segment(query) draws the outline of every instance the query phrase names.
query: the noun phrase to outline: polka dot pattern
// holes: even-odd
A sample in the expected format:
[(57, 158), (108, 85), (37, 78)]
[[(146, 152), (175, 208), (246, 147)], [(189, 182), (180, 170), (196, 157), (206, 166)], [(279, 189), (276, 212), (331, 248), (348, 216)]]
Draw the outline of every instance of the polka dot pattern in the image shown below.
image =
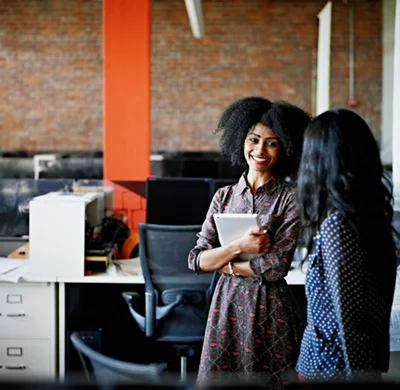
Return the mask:
[(307, 325), (302, 340), (300, 356), (296, 368), (302, 378), (310, 380), (319, 380), (330, 379), (334, 377), (351, 378), (358, 374), (365, 375), (384, 370), (387, 363), (389, 352), (389, 323), (392, 297), (390, 293), (382, 295), (375, 277), (365, 266), (366, 254), (361, 247), (356, 234), (349, 222), (336, 211), (325, 219), (317, 236), (314, 251), (309, 255), (306, 279), (307, 313)]

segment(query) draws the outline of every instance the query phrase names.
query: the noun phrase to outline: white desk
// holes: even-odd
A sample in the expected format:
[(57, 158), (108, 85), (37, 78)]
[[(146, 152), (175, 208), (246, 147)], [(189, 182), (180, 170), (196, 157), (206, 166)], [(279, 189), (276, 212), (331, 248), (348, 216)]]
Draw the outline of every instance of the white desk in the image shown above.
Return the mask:
[[(57, 278), (58, 284), (58, 307), (59, 327), (58, 326), (59, 333), (59, 375), (62, 380), (65, 376), (65, 349), (66, 341), (65, 336), (66, 332), (65, 325), (65, 310), (66, 306), (65, 285), (67, 283), (80, 283), (85, 284), (89, 283), (126, 284), (143, 284), (144, 280), (143, 275), (134, 275), (130, 276), (124, 275), (120, 275), (114, 265), (110, 265), (107, 272), (88, 276), (83, 276), (80, 278)], [(286, 278), (288, 284), (293, 285), (304, 285), (304, 281), (305, 273), (297, 267), (295, 269), (290, 271)]]
[[(0, 282), (0, 292), (11, 291), (18, 285), (27, 287), (26, 291), (33, 288), (33, 291), (39, 291), (33, 286), (47, 286), (49, 291), (46, 305), (53, 308), (46, 314), (44, 327), (51, 329), (49, 340), (51, 347), (50, 355), (51, 357), (51, 367), (48, 371), (52, 376), (56, 377), (57, 368), (59, 377), (62, 381), (65, 377), (66, 333), (66, 320), (65, 316), (66, 310), (66, 284), (70, 283), (87, 284), (101, 283), (108, 284), (144, 284), (144, 279), (142, 274), (132, 275), (126, 275), (118, 272), (116, 266), (111, 264), (106, 272), (76, 278), (74, 277), (57, 277), (52, 280), (45, 280), (39, 276), (25, 275), (18, 283)], [(290, 271), (286, 278), (288, 285), (303, 285), (305, 274), (297, 267)], [(36, 304), (43, 304), (43, 300), (37, 300)], [(58, 359), (58, 368), (54, 365)], [(47, 314), (50, 313), (51, 318)], [(26, 327), (30, 326), (27, 323)]]
[(303, 285), (305, 284), (306, 266), (303, 267), (303, 269), (300, 268), (298, 263), (294, 263), (296, 264), (291, 264), (295, 267), (292, 271), (291, 269), (285, 279), (288, 285)]
[(59, 345), (59, 377), (62, 381), (65, 377), (65, 350), (66, 342), (65, 333), (66, 335), (65, 322), (66, 296), (65, 291), (65, 284), (70, 283), (78, 283), (83, 284), (92, 283), (121, 284), (144, 284), (144, 280), (143, 275), (133, 275), (129, 276), (125, 275), (120, 275), (115, 267), (112, 263), (108, 268), (107, 272), (87, 276), (83, 276), (80, 278), (65, 278), (59, 277), (57, 278), (58, 284), (58, 333), (59, 337), (58, 341)]
[[(27, 352), (25, 356), (29, 364), (27, 369), (9, 371), (16, 374), (19, 378), (43, 375), (51, 379), (58, 378), (62, 381), (65, 377), (66, 337), (66, 284), (70, 283), (87, 284), (125, 284), (140, 285), (144, 284), (143, 275), (121, 275), (113, 264), (106, 272), (78, 278), (63, 278), (59, 277), (52, 280), (44, 280), (43, 278), (27, 275), (21, 279), (19, 283), (0, 282), (0, 296), (7, 294), (24, 294), (22, 299), (25, 304), (23, 309), (27, 316), (20, 318), (9, 318), (5, 315), (1, 316), (0, 331), (0, 347), (7, 347), (7, 342), (19, 341), (12, 346), (22, 347)], [(304, 285), (306, 267), (303, 272), (295, 262), (295, 268), (289, 272), (286, 278), (288, 285), (299, 286)], [(391, 367), (388, 375), (395, 374), (398, 378), (400, 362), (400, 352), (391, 352)], [(8, 313), (4, 309), (0, 304), (0, 312)], [(19, 322), (17, 325), (11, 324), (9, 320)]]

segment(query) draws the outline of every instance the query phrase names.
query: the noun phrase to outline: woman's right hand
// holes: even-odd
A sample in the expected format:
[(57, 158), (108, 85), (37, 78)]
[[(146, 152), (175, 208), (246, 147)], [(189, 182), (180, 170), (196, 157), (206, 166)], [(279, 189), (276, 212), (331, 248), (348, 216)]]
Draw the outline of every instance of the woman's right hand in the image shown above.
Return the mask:
[(238, 240), (238, 244), (242, 253), (249, 253), (260, 254), (265, 253), (269, 251), (271, 246), (270, 239), (269, 235), (266, 230), (260, 229), (252, 229), (247, 232)]

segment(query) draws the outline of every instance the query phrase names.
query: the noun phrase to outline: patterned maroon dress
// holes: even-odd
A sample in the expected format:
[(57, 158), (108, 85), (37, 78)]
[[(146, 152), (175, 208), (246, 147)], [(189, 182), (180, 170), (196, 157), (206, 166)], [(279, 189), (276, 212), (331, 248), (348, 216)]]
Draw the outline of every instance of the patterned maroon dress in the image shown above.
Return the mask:
[(271, 238), (271, 251), (250, 260), (250, 266), (257, 276), (233, 278), (229, 275), (222, 275), (217, 285), (210, 309), (206, 330), (198, 376), (198, 381), (209, 380), (239, 380), (265, 383), (267, 389), (280, 389), (286, 386), (288, 374), (291, 374), (297, 359), (299, 345), (298, 318), (293, 299), (284, 277), (287, 275), (295, 248), (300, 226), (298, 211), (295, 204), (295, 193), (292, 187), (282, 180), (272, 178), (252, 195), (244, 174), (237, 184), (219, 189), (214, 196), (201, 231), (196, 245), (189, 254), (189, 268), (199, 273), (198, 258), (202, 251), (220, 246), (213, 218), (213, 213), (258, 213), (263, 227), (268, 230)]

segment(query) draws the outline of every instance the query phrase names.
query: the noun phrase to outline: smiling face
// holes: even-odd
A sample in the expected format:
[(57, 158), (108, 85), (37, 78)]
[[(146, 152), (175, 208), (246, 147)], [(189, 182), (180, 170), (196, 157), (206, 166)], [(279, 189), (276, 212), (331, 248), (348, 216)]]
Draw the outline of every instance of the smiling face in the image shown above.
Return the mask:
[(249, 166), (249, 170), (255, 171), (261, 173), (267, 173), (272, 174), (272, 168), (278, 160), (280, 155), (281, 149), (279, 140), (275, 133), (268, 127), (259, 122), (249, 132), (245, 140), (244, 149), (244, 156)]

